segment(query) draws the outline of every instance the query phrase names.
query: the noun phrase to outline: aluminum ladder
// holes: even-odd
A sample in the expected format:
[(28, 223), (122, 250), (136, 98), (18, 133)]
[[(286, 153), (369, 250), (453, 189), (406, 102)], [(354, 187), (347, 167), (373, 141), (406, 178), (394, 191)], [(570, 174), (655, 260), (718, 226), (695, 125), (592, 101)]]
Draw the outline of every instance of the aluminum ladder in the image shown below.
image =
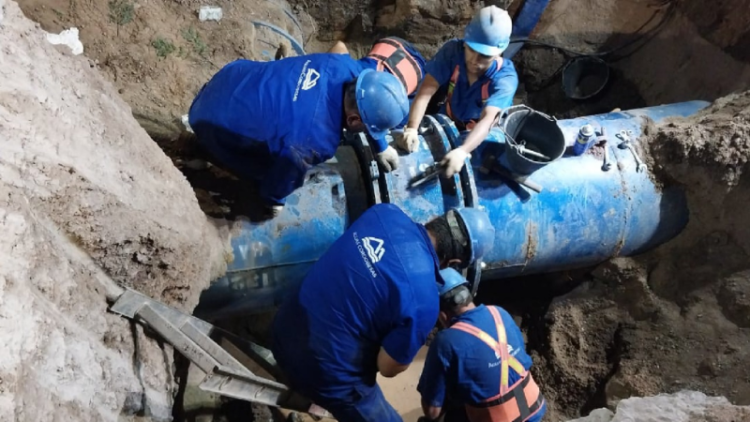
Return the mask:
[(256, 375), (241, 362), (253, 361), (277, 379), (282, 379), (271, 351), (218, 328), (207, 322), (186, 314), (131, 289), (125, 289), (110, 307), (109, 311), (135, 321), (152, 329), (206, 374), (199, 388), (205, 391), (236, 399), (307, 413), (316, 417), (332, 417), (329, 413), (306, 398), (292, 391), (284, 384)]

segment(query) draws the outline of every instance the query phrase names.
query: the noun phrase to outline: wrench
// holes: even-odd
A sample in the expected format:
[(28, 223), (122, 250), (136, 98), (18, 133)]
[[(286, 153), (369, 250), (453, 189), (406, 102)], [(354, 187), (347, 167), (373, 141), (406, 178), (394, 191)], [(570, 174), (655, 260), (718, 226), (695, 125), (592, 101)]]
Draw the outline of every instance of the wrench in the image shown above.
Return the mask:
[(602, 171), (609, 171), (611, 168), (611, 163), (609, 157), (609, 148), (608, 148), (606, 135), (604, 126), (602, 128), (599, 137), (601, 144), (604, 149), (604, 157), (602, 167)]
[(624, 131), (626, 130), (621, 130), (616, 136), (623, 141), (618, 145), (618, 148), (623, 149), (628, 148), (636, 161), (636, 171), (641, 172), (647, 170), (647, 165), (643, 163), (631, 143), (630, 135), (632, 135), (632, 130)]

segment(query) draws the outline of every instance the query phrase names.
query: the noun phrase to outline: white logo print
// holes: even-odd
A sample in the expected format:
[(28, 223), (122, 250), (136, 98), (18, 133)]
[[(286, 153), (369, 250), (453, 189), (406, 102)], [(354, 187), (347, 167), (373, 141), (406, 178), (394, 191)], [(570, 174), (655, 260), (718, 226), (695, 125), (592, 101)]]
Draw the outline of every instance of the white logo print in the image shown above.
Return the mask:
[(383, 246), (383, 240), (377, 238), (371, 237), (365, 237), (361, 240), (363, 240), (364, 246), (367, 252), (370, 259), (373, 263), (379, 262), (382, 258), (385, 252), (385, 248)]
[(316, 86), (317, 81), (321, 75), (314, 69), (310, 68), (307, 71), (303, 85), (301, 90), (308, 90)]

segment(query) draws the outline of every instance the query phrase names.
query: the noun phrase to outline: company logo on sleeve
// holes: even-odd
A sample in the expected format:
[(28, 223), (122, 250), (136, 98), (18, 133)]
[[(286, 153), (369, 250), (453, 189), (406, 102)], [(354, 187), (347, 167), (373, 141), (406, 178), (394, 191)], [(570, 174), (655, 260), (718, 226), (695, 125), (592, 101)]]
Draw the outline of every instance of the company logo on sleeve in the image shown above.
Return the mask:
[(371, 237), (366, 237), (362, 239), (366, 251), (369, 257), (373, 264), (379, 262), (382, 258), (385, 252), (384, 243), (382, 239)]
[(353, 235), (353, 239), (365, 265), (373, 278), (377, 277), (377, 273), (373, 265), (378, 262), (381, 261), (386, 251), (383, 240), (375, 237), (365, 237), (360, 240), (358, 233), (354, 231)]
[(293, 102), (296, 102), (298, 98), (300, 89), (304, 91), (310, 90), (315, 87), (320, 76), (319, 72), (312, 68), (307, 68), (312, 60), (307, 60), (304, 64), (301, 72), (298, 79), (293, 99)]

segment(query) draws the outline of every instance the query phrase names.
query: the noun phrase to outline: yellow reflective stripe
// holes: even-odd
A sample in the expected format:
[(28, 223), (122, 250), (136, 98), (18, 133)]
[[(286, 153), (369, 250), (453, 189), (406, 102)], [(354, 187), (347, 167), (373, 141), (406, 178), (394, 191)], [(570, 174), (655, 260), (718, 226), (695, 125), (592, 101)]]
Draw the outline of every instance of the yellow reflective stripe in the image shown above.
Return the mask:
[(508, 360), (510, 367), (514, 369), (519, 375), (519, 376), (523, 377), (526, 372), (526, 370), (520, 362), (515, 358), (511, 356), (510, 355)]

